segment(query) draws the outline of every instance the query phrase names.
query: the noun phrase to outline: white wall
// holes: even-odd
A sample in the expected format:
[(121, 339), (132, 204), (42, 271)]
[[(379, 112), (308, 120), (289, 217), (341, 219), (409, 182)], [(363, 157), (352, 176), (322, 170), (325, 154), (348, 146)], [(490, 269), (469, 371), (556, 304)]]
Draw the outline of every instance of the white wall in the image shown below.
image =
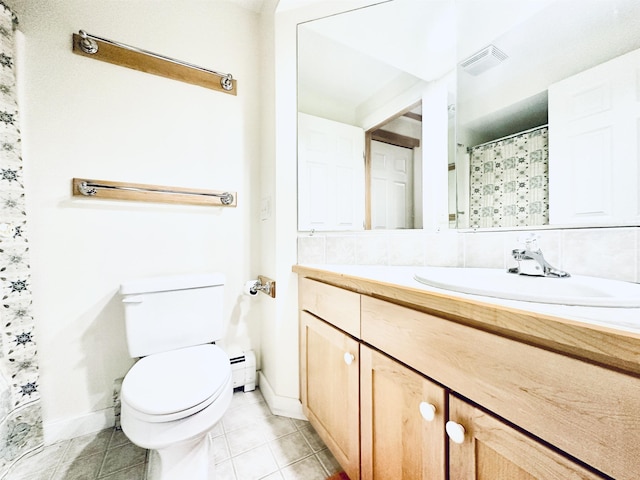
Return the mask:
[[(228, 327), (225, 342), (227, 348), (259, 348), (260, 325), (258, 311), (268, 299), (250, 299), (241, 295), (244, 281), (257, 275), (258, 250), (255, 235), (259, 195), (260, 142), (259, 14), (230, 4), (198, 1), (41, 0), (20, 5), (20, 29), (25, 35), (24, 69), (20, 73), (22, 123), (33, 292), (46, 442), (83, 433), (83, 429), (101, 428), (110, 421), (113, 380), (124, 375), (132, 363), (126, 350), (122, 306), (117, 292), (120, 282), (131, 277), (190, 272), (220, 271), (226, 275), (224, 319)], [(88, 59), (72, 53), (71, 34), (80, 30), (217, 70), (231, 72), (238, 81), (238, 97)], [(71, 198), (71, 177), (213, 189), (238, 191), (238, 208), (201, 207)]]
[(270, 214), (261, 216), (260, 231), (261, 270), (277, 281), (277, 298), (266, 306), (261, 328), (262, 370), (260, 380), (261, 389), (273, 412), (296, 416), (301, 414), (299, 398), (298, 322), (297, 305), (297, 276), (290, 271), (297, 259), (297, 199), (296, 122), (297, 116), (296, 93), (296, 25), (301, 22), (374, 3), (372, 0), (344, 0), (339, 2), (288, 0), (268, 0), (267, 4), (274, 14), (272, 19), (265, 18), (265, 26), (271, 29), (265, 36), (264, 80), (265, 90), (274, 93), (266, 96), (263, 120), (263, 145), (261, 194), (263, 207), (270, 205)]

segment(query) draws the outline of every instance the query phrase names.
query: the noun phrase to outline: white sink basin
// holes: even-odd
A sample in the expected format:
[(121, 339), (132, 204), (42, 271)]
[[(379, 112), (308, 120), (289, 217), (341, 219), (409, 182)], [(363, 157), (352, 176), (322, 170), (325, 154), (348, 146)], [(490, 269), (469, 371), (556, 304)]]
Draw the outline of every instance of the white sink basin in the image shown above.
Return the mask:
[(640, 307), (640, 284), (583, 276), (573, 276), (565, 278), (539, 277), (511, 274), (501, 269), (440, 267), (423, 267), (413, 276), (417, 281), (430, 286), (458, 292), (512, 300), (526, 301), (540, 303), (580, 306), (609, 307)]

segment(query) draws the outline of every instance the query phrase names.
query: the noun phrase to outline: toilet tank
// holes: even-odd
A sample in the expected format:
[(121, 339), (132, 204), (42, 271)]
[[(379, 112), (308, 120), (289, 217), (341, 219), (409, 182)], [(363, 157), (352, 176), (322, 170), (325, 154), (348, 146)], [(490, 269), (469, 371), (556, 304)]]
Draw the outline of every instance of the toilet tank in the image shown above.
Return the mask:
[(218, 273), (155, 277), (131, 280), (122, 283), (120, 290), (124, 307), (126, 335), (129, 353), (133, 357), (139, 357), (171, 350), (213, 342), (223, 337), (223, 303), (224, 275)]

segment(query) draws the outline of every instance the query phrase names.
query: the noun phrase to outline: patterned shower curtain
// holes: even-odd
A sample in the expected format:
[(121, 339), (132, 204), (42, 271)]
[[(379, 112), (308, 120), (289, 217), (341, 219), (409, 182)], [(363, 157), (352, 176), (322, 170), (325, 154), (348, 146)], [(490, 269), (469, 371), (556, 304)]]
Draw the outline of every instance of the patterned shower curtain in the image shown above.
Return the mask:
[(29, 247), (26, 235), (25, 191), (22, 167), (21, 144), (16, 94), (15, 65), (14, 55), (17, 18), (0, 0), (0, 282), (2, 298), (0, 306), (0, 478), (5, 478), (6, 472), (17, 459), (41, 447), (43, 443), (42, 424), (34, 326), (30, 280)]
[(548, 155), (548, 127), (544, 126), (471, 148), (470, 165), (470, 228), (529, 226), (549, 224)]

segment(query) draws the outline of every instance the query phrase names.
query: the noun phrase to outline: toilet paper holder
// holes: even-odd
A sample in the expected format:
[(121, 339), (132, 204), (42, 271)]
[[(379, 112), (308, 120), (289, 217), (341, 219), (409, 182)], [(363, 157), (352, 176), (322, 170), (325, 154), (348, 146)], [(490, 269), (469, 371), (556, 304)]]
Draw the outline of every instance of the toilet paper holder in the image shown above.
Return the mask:
[(276, 282), (273, 280), (267, 277), (259, 275), (257, 280), (251, 289), (251, 293), (255, 292), (260, 291), (273, 298), (275, 298), (276, 294)]

